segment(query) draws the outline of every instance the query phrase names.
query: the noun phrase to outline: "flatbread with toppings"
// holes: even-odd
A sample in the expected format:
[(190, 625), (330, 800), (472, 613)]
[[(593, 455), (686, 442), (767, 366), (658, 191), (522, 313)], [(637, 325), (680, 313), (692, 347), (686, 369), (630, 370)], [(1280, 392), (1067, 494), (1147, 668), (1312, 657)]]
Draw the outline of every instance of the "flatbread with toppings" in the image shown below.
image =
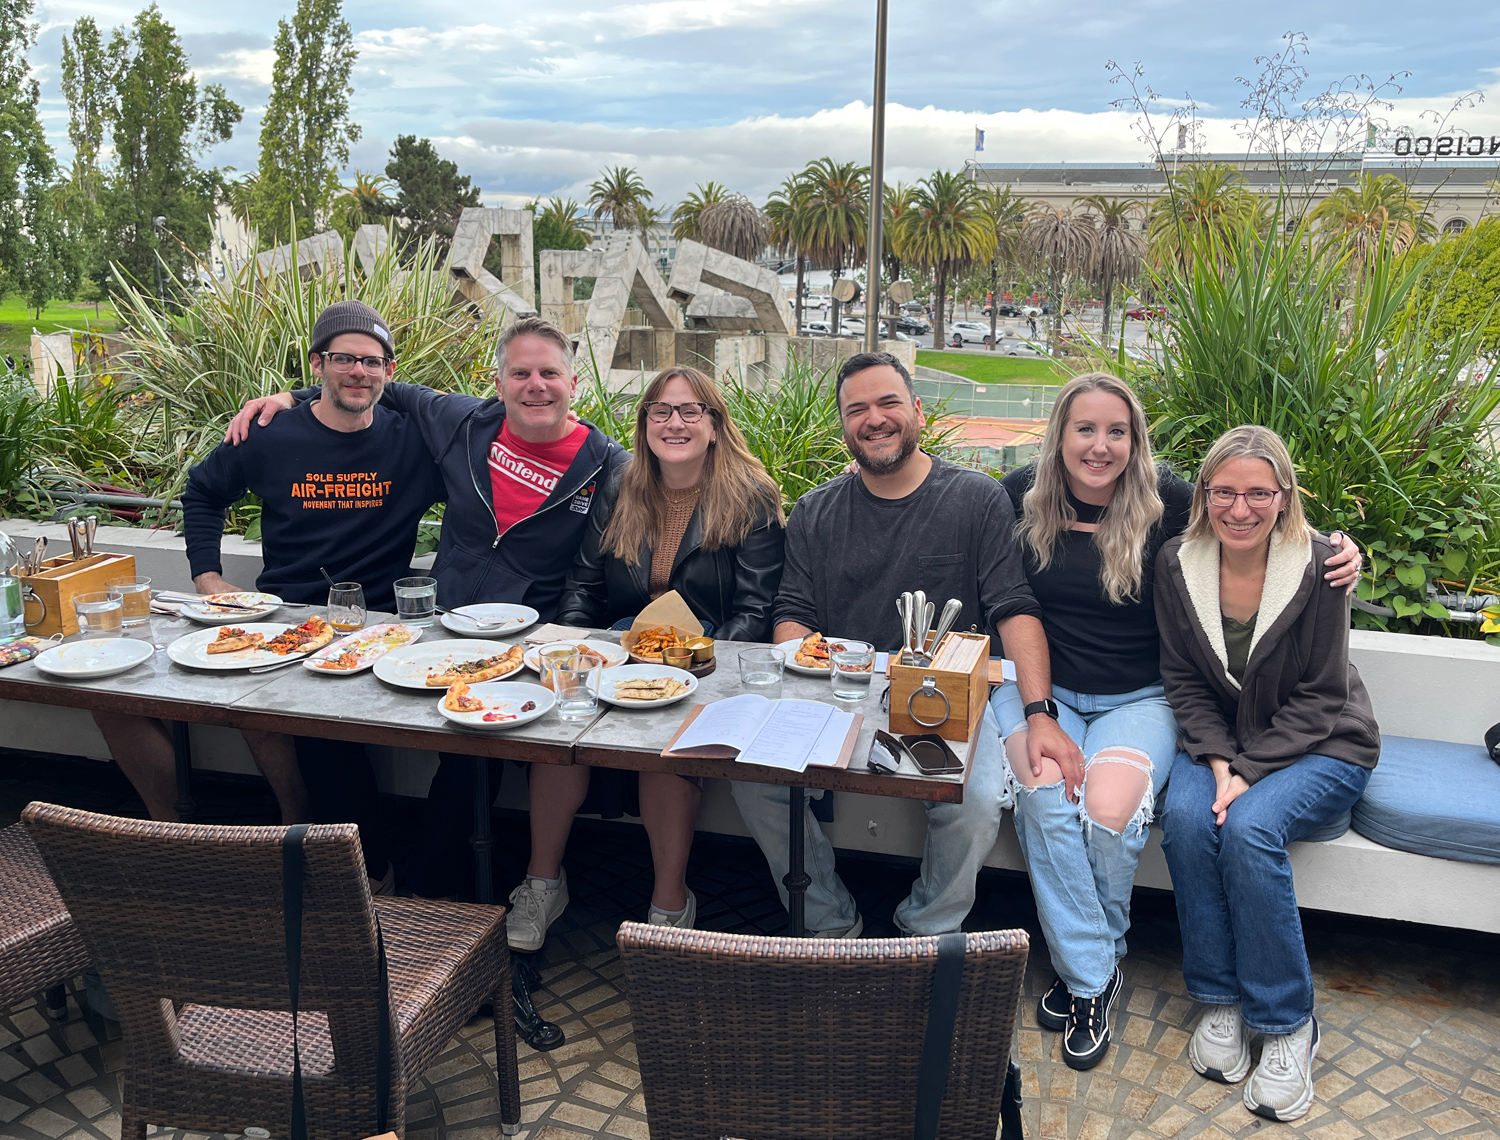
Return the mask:
[(804, 639), (794, 656), (795, 663), (803, 668), (830, 670), (830, 653), (843, 650), (842, 643), (826, 641), (821, 634), (815, 632)]
[(447, 687), (459, 681), (474, 684), (512, 673), (521, 667), (525, 649), (520, 644), (511, 647), (506, 653), (476, 660), (456, 663), (450, 666), (446, 672), (428, 674), (425, 683), (427, 687)]
[(261, 647), (265, 641), (264, 633), (247, 633), (243, 628), (224, 626), (219, 629), (217, 637), (206, 646), (207, 654), (223, 654)]
[(331, 625), (321, 617), (313, 616), (301, 625), (287, 629), (264, 645), (264, 650), (281, 655), (289, 655), (295, 653), (310, 653), (328, 644), (334, 639), (335, 631)]
[(653, 701), (671, 698), (688, 691), (690, 687), (687, 683), (671, 677), (637, 678), (615, 683), (614, 698), (623, 701)]
[(482, 701), (469, 695), (469, 684), (462, 680), (458, 680), (450, 685), (443, 703), (445, 708), (457, 712), (479, 712), (485, 707)]

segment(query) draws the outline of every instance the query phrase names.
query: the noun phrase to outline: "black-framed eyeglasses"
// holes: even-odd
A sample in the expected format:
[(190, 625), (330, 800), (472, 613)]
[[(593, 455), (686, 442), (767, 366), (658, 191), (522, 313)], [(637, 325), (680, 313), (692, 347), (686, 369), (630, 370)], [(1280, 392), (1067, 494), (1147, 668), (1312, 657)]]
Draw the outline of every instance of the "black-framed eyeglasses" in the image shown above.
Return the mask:
[(710, 412), (709, 406), (701, 402), (690, 402), (679, 404), (673, 404), (658, 401), (645, 404), (643, 408), (645, 415), (651, 422), (666, 423), (671, 419), (673, 412), (677, 413), (684, 424), (691, 424), (697, 422), (706, 414)]
[(339, 352), (320, 351), (319, 354), (327, 365), (331, 365), (336, 372), (350, 372), (356, 363), (362, 364), (367, 372), (383, 371), (391, 358), (384, 356), (363, 356)]
[(1243, 497), (1252, 509), (1264, 510), (1270, 507), (1281, 494), (1279, 490), (1254, 489), (1247, 492), (1235, 492), (1229, 488), (1219, 487), (1208, 487), (1205, 492), (1211, 505), (1221, 508), (1232, 508), (1238, 498)]

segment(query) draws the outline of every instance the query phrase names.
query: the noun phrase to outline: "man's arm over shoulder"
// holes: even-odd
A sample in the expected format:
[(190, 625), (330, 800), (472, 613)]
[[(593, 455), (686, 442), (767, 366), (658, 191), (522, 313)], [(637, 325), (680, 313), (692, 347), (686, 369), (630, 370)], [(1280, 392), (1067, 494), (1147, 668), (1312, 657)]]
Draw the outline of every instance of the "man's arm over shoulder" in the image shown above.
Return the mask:
[(220, 548), (226, 511), (248, 491), (247, 464), (256, 462), (254, 439), (263, 429), (258, 429), (243, 450), (227, 444), (221, 444), (190, 471), (187, 485), (182, 494), (185, 544), (192, 578), (207, 573), (222, 574)]

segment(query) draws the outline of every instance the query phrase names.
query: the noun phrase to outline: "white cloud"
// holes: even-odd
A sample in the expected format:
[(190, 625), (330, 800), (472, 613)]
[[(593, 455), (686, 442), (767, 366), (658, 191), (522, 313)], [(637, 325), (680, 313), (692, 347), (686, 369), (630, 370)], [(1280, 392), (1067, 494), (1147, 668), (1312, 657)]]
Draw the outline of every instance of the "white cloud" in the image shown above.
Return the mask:
[(274, 48), (267, 47), (258, 49), (237, 49), (222, 53), (214, 63), (194, 68), (197, 78), (211, 80), (234, 79), (247, 83), (269, 87), (272, 81), (276, 56)]

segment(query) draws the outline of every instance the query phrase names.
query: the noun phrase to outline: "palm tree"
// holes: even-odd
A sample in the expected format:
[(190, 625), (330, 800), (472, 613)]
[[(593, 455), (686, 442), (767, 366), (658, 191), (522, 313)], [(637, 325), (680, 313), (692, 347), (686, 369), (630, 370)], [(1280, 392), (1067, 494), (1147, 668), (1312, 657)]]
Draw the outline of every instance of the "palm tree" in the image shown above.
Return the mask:
[(1167, 179), (1167, 193), (1152, 205), (1148, 222), (1148, 238), (1151, 257), (1157, 265), (1173, 264), (1184, 270), (1192, 263), (1194, 248), (1202, 248), (1205, 240), (1210, 248), (1224, 249), (1252, 222), (1259, 227), (1264, 221), (1265, 203), (1246, 188), (1242, 174), (1227, 164), (1193, 162)]
[(699, 238), (706, 245), (747, 261), (752, 261), (761, 256), (770, 243), (770, 229), (765, 214), (747, 198), (739, 194), (731, 194), (722, 200), (710, 205), (701, 212), (698, 222)]
[(573, 249), (586, 247), (593, 235), (581, 222), (582, 209), (575, 200), (552, 196), (544, 204), (534, 200), (530, 205), (535, 215), (535, 228), (546, 227), (550, 237), (569, 243), (549, 248)]
[(944, 303), (948, 279), (974, 263), (993, 257), (997, 244), (996, 230), (988, 215), (980, 188), (960, 174), (937, 171), (913, 187), (911, 207), (901, 217), (896, 245), (905, 260), (935, 273), (934, 348), (942, 348), (944, 329)]
[(225, 203), (229, 206), (231, 215), (247, 228), (253, 229), (251, 218), (259, 186), (259, 171), (249, 171), (242, 178), (225, 183), (222, 193)]
[[(869, 194), (869, 168), (853, 162), (838, 163), (828, 156), (812, 161), (797, 177), (805, 188), (799, 246), (809, 257), (833, 269), (835, 277), (863, 257), (866, 237)], [(830, 327), (838, 332), (840, 303), (835, 300), (831, 307)]]
[(592, 217), (599, 221), (608, 216), (614, 230), (635, 230), (641, 234), (649, 249), (648, 228), (643, 222), (643, 211), (650, 208), (649, 203), (653, 196), (633, 168), (613, 167), (591, 184), (588, 204), (592, 209)]
[(643, 203), (637, 208), (636, 229), (648, 254), (652, 252), (652, 237), (656, 231), (666, 220), (666, 211)]
[(700, 240), (699, 219), (705, 209), (727, 199), (731, 193), (721, 184), (711, 180), (697, 186), (675, 207), (671, 216), (673, 239), (678, 240)]
[(768, 197), (764, 212), (768, 222), (770, 242), (783, 256), (790, 252), (796, 257), (795, 317), (796, 335), (801, 336), (804, 302), (804, 277), (806, 262), (803, 240), (805, 217), (806, 188), (796, 175), (791, 175)]
[(1397, 176), (1361, 173), (1357, 187), (1339, 187), (1311, 212), (1310, 219), (1319, 225), (1318, 238), (1322, 246), (1350, 253), (1351, 267), (1360, 274), (1383, 244), (1388, 242), (1393, 253), (1402, 254), (1419, 242), (1430, 240), (1436, 232), (1429, 215), (1412, 197), (1406, 183)]
[(1143, 235), (1130, 229), (1130, 223), (1144, 218), (1145, 206), (1137, 200), (1106, 197), (1102, 195), (1088, 195), (1077, 200), (1097, 221), (1098, 231), (1095, 242), (1093, 274), (1103, 291), (1103, 318), (1101, 340), (1107, 342), (1110, 334), (1113, 292), (1116, 282), (1129, 283), (1139, 272), (1145, 247)]
[(1058, 208), (1039, 203), (1032, 206), (1021, 239), (1023, 248), (1045, 268), (1048, 276), (1048, 296), (1052, 306), (1050, 348), (1055, 354), (1061, 351), (1061, 328), (1068, 275), (1087, 272), (1093, 261), (1097, 235), (1091, 216), (1074, 212), (1070, 207)]
[(998, 344), (999, 265), (1002, 260), (1012, 266), (1018, 258), (1028, 205), (1024, 199), (1014, 196), (1010, 186), (992, 187), (981, 191), (984, 209), (996, 235), (995, 251), (991, 258), (990, 291), (991, 308), (990, 317), (990, 350), (994, 350)]
[(333, 226), (347, 236), (361, 225), (382, 223), (392, 217), (394, 204), (387, 191), (393, 184), (384, 176), (356, 170), (354, 174), (354, 185), (346, 188), (331, 202), (330, 215)]
[(913, 187), (899, 182), (891, 186), (885, 187), (882, 195), (884, 220), (882, 229), (883, 241), (882, 258), (888, 279), (893, 281), (901, 279), (903, 269), (902, 259), (896, 250), (895, 242), (901, 218), (912, 206), (914, 200)]

